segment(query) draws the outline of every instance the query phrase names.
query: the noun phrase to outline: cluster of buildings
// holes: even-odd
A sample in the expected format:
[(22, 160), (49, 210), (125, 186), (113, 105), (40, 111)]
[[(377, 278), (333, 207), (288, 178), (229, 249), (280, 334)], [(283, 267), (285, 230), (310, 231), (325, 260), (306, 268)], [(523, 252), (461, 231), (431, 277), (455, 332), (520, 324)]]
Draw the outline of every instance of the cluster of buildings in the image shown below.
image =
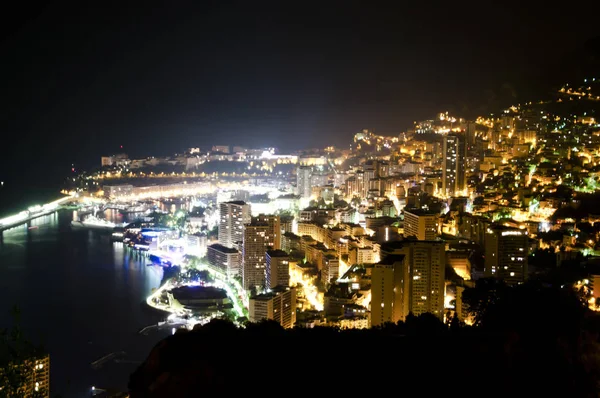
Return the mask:
[[(469, 316), (461, 299), (463, 291), (481, 277), (500, 278), (511, 286), (525, 282), (531, 274), (540, 272), (540, 264), (532, 264), (532, 255), (543, 249), (555, 255), (557, 265), (583, 255), (586, 261), (594, 261), (598, 246), (600, 213), (592, 206), (600, 175), (600, 123), (580, 109), (596, 99), (591, 87), (562, 89), (553, 101), (515, 105), (496, 115), (468, 120), (441, 113), (434, 119), (416, 122), (412, 130), (386, 137), (365, 129), (355, 135), (349, 149), (326, 148), (281, 155), (271, 148), (256, 150), (225, 146), (189, 150), (185, 158), (249, 163), (248, 167), (258, 167), (267, 179), (239, 179), (235, 196), (218, 190), (214, 217), (218, 226), (218, 238), (207, 242), (205, 261), (239, 283), (249, 294), (249, 320), (274, 319), (286, 327), (297, 325), (333, 325), (346, 328), (371, 327), (405, 320), (409, 314), (431, 313), (445, 321), (454, 316), (469, 323)], [(286, 181), (259, 200), (239, 194), (245, 187), (267, 185), (269, 177)], [(272, 171), (272, 164), (289, 164), (294, 171), (285, 177)], [(581, 100), (579, 108), (561, 106)], [(116, 157), (110, 162), (124, 162), (123, 157)]]
[[(343, 327), (370, 327), (404, 320), (408, 314), (432, 313), (444, 321), (453, 316), (469, 323), (469, 317), (461, 298), (462, 292), (481, 277), (496, 277), (513, 286), (525, 282), (531, 274), (540, 272), (540, 265), (530, 265), (532, 257), (539, 250), (549, 250), (556, 255), (556, 266), (583, 253), (585, 261), (594, 262), (600, 232), (593, 225), (600, 219), (592, 207), (586, 207), (587, 195), (595, 193), (600, 164), (600, 124), (590, 117), (574, 114), (553, 106), (567, 100), (559, 97), (553, 102), (530, 103), (512, 107), (497, 115), (469, 121), (442, 113), (435, 119), (417, 122), (414, 129), (395, 137), (380, 136), (366, 129), (356, 134), (350, 152), (328, 147), (321, 152), (328, 162), (296, 165), (294, 182), (299, 208), (290, 224), (271, 214), (251, 219), (244, 203), (222, 204), (221, 219), (229, 258), (223, 266), (240, 275), (245, 288), (255, 287), (261, 302), (281, 301), (280, 294), (296, 294), (296, 322), (306, 325), (325, 324)], [(268, 253), (274, 248), (284, 260), (290, 276), (287, 283), (274, 283), (272, 261)], [(303, 292), (307, 286), (317, 286), (313, 295)], [(263, 312), (251, 312), (251, 319), (265, 317)], [(287, 310), (274, 305), (273, 313)]]
[(156, 168), (160, 166), (175, 167), (189, 172), (198, 170), (201, 166), (211, 162), (248, 162), (255, 171), (272, 171), (275, 165), (287, 164), (316, 165), (324, 165), (328, 162), (326, 156), (297, 153), (285, 154), (279, 154), (275, 148), (267, 148), (251, 149), (238, 146), (216, 145), (209, 148), (189, 148), (184, 153), (163, 157), (150, 157), (139, 159), (130, 159), (127, 154), (121, 153), (101, 157), (101, 167), (105, 170), (121, 170), (132, 171)]

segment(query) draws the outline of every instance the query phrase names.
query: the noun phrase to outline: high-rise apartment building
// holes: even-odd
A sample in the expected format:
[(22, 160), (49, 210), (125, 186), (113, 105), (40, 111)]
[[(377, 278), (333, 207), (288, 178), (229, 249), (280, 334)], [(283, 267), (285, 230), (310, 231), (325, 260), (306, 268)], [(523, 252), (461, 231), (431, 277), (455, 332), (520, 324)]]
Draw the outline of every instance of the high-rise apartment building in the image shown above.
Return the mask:
[(289, 266), (289, 255), (285, 252), (281, 250), (270, 250), (266, 252), (266, 288), (272, 289), (278, 286), (289, 286), (290, 279)]
[(410, 266), (410, 271), (409, 310), (416, 316), (428, 312), (443, 318), (444, 298), (445, 266), (446, 265), (445, 248), (445, 243), (440, 241), (418, 241), (416, 242), (407, 242), (404, 249), (400, 250), (408, 255), (407, 262)]
[(485, 237), (485, 277), (496, 277), (502, 279), (508, 284), (512, 285), (524, 282), (527, 278), (528, 268), (529, 238), (526, 230), (515, 228), (506, 227), (502, 225), (492, 224), (487, 230)]
[(405, 259), (404, 255), (390, 255), (379, 263), (374, 265), (371, 274), (371, 326), (379, 326), (389, 322), (395, 323), (401, 320), (404, 320), (408, 312), (407, 284), (409, 276), (409, 268), (405, 263)]
[(404, 264), (406, 268), (403, 272), (407, 272), (408, 278), (403, 279), (405, 284), (402, 290), (405, 294), (404, 311), (401, 318), (395, 320), (403, 319), (410, 312), (417, 316), (423, 313), (429, 312), (441, 318), (443, 317), (445, 270), (446, 260), (445, 243), (441, 241), (418, 241), (406, 240), (402, 241), (385, 242), (381, 247), (381, 255), (383, 259), (379, 264), (389, 265), (394, 256), (404, 256)]
[(251, 217), (250, 205), (242, 201), (232, 201), (230, 202), (224, 202), (220, 204), (220, 216), (218, 230), (218, 237), (219, 243), (226, 247), (234, 248), (238, 248), (243, 239), (244, 227), (245, 224), (250, 223)]
[(266, 264), (266, 252), (269, 250), (276, 250), (275, 240), (280, 239), (281, 232), (280, 227), (279, 216), (265, 215), (262, 214), (257, 217), (252, 219), (250, 224), (245, 225), (243, 237), (242, 258), (242, 271), (243, 287), (246, 289), (257, 287), (261, 289), (266, 287), (266, 276), (265, 272)]
[(269, 227), (268, 233), (270, 238), (267, 244), (270, 250), (281, 250), (281, 240), (282, 232), (280, 216), (272, 215), (259, 214), (256, 218), (257, 222), (262, 223), (267, 223)]
[(244, 290), (258, 287), (262, 289), (265, 285), (266, 252), (268, 249), (267, 243), (268, 239), (268, 224), (264, 223), (253, 222), (245, 226), (243, 239), (242, 258), (242, 277)]
[(443, 157), (442, 190), (443, 195), (448, 196), (460, 196), (465, 189), (466, 185), (466, 170), (465, 166), (466, 156), (466, 142), (464, 135), (448, 135), (444, 137), (443, 146)]
[(308, 166), (298, 166), (296, 170), (297, 176), (297, 194), (303, 199), (309, 199), (312, 195), (311, 177), (312, 175), (312, 167)]
[(339, 274), (340, 270), (340, 261), (338, 256), (332, 255), (326, 255), (323, 260), (322, 279), (325, 284), (334, 283), (340, 276)]
[(252, 322), (258, 322), (264, 319), (274, 320), (280, 324), (285, 328), (291, 328), (295, 325), (296, 319), (296, 289), (293, 287), (277, 287), (270, 292), (251, 297), (249, 300), (249, 320)]
[(404, 231), (403, 235), (406, 237), (414, 237), (418, 240), (435, 240), (437, 236), (438, 213), (431, 212), (420, 209), (411, 209), (409, 210), (404, 210)]
[(228, 278), (232, 278), (240, 275), (241, 259), (240, 261), (241, 253), (236, 249), (227, 247), (220, 244), (214, 244), (207, 247), (207, 262), (214, 267), (220, 270), (227, 275)]
[[(49, 355), (29, 358), (23, 360), (18, 364), (11, 364), (5, 365), (11, 369), (0, 368), (0, 396), (31, 397), (50, 397), (50, 362)], [(2, 374), (5, 372), (10, 373), (9, 379), (16, 385), (4, 385), (1, 383), (3, 379)]]

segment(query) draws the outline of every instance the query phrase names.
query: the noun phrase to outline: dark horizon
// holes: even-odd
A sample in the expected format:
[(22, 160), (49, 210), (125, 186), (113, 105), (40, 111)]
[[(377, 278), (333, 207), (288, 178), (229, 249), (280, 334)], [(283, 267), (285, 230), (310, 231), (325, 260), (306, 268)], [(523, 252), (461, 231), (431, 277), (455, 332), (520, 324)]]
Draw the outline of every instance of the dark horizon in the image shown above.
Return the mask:
[(285, 150), (336, 145), (346, 146), (354, 133), (366, 127), (380, 134), (397, 134), (411, 127), (414, 121), (433, 117), (436, 112), (448, 110), (467, 116), (493, 111), (499, 106), (541, 96), (568, 77), (579, 78), (598, 61), (590, 55), (598, 32), (581, 17), (594, 14), (600, 6), (571, 4), (567, 9), (550, 4), (540, 6), (506, 2), (490, 6), (473, 3), (447, 4), (374, 5), (356, 1), (304, 3), (302, 8), (274, 2), (210, 2), (183, 2), (174, 7), (165, 1), (141, 8), (112, 2), (98, 5), (54, 3), (32, 10), (24, 7), (4, 15), (1, 45), (5, 61), (1, 64), (4, 92), (0, 119), (4, 140), (0, 178), (9, 179), (16, 174), (27, 176), (67, 172), (73, 162), (77, 168), (99, 164), (99, 156), (123, 151), (135, 156), (171, 154), (194, 146), (220, 144), (251, 146), (274, 146)]

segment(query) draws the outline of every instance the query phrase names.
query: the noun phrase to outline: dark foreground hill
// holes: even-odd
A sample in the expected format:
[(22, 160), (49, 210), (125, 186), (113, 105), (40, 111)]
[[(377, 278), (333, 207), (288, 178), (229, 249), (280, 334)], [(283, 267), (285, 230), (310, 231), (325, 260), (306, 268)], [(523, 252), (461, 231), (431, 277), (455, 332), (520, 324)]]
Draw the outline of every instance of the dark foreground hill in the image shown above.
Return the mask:
[(539, 323), (539, 327), (492, 329), (465, 327), (447, 328), (434, 318), (426, 315), (399, 325), (391, 324), (381, 329), (340, 331), (332, 328), (299, 329), (285, 330), (271, 322), (250, 325), (242, 330), (224, 321), (215, 321), (190, 332), (177, 333), (160, 342), (130, 379), (130, 397), (172, 397), (233, 396), (240, 393), (250, 396), (322, 396), (326, 394), (380, 396), (384, 394), (391, 396), (532, 397), (596, 397), (598, 393), (599, 346), (598, 335), (577, 324), (565, 329), (558, 318)]

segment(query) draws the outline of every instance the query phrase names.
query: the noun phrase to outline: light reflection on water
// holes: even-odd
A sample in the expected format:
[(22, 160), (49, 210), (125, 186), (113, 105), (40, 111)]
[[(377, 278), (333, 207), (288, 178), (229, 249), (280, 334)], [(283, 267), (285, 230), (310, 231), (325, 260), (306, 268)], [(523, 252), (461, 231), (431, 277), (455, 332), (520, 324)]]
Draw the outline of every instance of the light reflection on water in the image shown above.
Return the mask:
[(111, 352), (126, 351), (128, 361), (143, 360), (155, 343), (167, 334), (138, 335), (137, 330), (163, 319), (162, 314), (156, 314), (145, 307), (144, 300), (151, 290), (161, 285), (162, 269), (146, 265), (146, 257), (110, 240), (110, 232), (71, 228), (70, 223), (74, 216), (71, 211), (62, 211), (32, 220), (29, 225), (22, 225), (3, 232), (0, 242), (0, 328), (11, 324), (10, 310), (15, 304), (20, 308), (23, 328), (32, 341), (42, 341), (51, 356), (51, 396), (78, 397), (89, 393), (90, 385), (125, 388), (129, 375), (137, 365), (129, 363), (108, 363), (100, 370), (93, 370), (89, 363)]

